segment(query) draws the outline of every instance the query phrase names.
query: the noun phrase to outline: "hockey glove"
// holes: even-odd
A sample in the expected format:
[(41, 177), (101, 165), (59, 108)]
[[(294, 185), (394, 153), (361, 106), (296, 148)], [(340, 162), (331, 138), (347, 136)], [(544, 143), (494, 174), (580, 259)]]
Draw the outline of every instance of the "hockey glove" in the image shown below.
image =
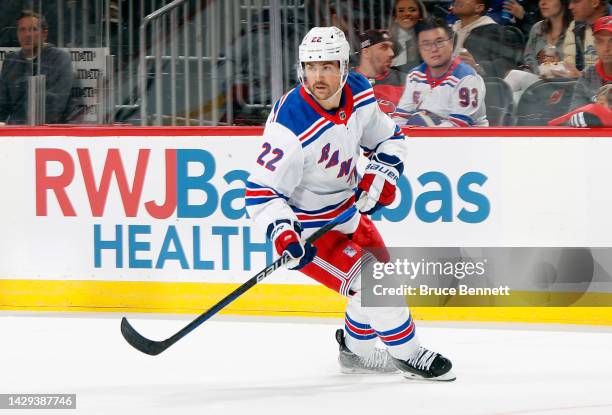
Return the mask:
[(396, 187), (399, 177), (403, 171), (403, 164), (398, 157), (382, 153), (377, 153), (372, 156), (365, 170), (364, 175), (358, 186), (356, 196), (358, 209), (364, 214), (371, 214), (384, 206), (390, 205), (395, 200)]
[(278, 254), (281, 255), (288, 254), (292, 259), (286, 264), (289, 269), (298, 270), (302, 268), (313, 260), (318, 249), (308, 242), (301, 241), (300, 237), (302, 229), (299, 222), (293, 222), (293, 227), (289, 220), (279, 220), (268, 227), (268, 236), (273, 243)]

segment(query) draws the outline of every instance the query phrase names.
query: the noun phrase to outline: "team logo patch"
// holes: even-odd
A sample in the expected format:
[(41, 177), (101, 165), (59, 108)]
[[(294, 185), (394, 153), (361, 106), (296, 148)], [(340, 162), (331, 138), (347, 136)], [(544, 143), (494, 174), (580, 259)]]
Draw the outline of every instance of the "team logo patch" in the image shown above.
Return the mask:
[(350, 246), (347, 246), (343, 251), (343, 253), (347, 255), (347, 256), (351, 258), (355, 256), (357, 252), (357, 251)]
[(346, 118), (346, 115), (344, 111), (342, 109), (339, 113), (339, 117), (343, 122)]

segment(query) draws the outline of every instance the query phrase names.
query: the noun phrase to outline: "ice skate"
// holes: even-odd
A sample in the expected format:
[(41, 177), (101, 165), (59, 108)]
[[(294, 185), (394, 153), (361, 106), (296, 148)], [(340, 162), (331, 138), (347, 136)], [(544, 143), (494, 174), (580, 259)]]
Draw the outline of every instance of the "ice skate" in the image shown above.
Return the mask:
[(393, 358), (394, 363), (401, 372), (403, 376), (409, 379), (439, 381), (453, 381), (457, 378), (451, 370), (452, 366), (451, 361), (438, 353), (429, 350), (421, 346), (415, 356), (405, 361)]
[(386, 349), (375, 349), (366, 357), (359, 356), (351, 352), (346, 345), (344, 332), (341, 328), (336, 331), (336, 339), (339, 344), (339, 356), (338, 360), (340, 365), (341, 372), (347, 374), (390, 374), (399, 373), (398, 369), (394, 364), (392, 358)]

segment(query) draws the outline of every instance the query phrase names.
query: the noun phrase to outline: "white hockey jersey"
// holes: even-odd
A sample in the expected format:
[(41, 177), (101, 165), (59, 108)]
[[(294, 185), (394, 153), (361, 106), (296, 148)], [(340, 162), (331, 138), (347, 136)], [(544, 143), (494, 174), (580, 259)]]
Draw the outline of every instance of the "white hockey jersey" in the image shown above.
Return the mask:
[[(245, 200), (248, 213), (258, 227), (265, 232), (269, 225), (280, 219), (299, 220), (304, 230), (303, 237), (307, 236), (354, 204), (354, 192), (358, 182), (357, 162), (362, 151), (387, 153), (403, 158), (405, 141), (401, 131), (390, 118), (380, 110), (369, 81), (362, 75), (351, 72), (343, 89), (340, 108), (333, 111), (325, 111), (301, 85), (290, 91), (275, 103), (266, 123), (262, 139), (261, 151), (255, 161), (246, 187)], [(352, 219), (335, 229), (346, 233), (354, 232), (359, 222), (359, 215), (355, 215)]]
[(456, 57), (446, 74), (440, 78), (433, 78), (425, 62), (412, 70), (406, 77), (406, 86), (393, 118), (398, 124), (403, 125), (410, 114), (420, 110), (426, 110), (443, 119), (439, 126), (489, 126), (486, 117), (485, 96), (486, 90), (483, 79), (472, 68)]

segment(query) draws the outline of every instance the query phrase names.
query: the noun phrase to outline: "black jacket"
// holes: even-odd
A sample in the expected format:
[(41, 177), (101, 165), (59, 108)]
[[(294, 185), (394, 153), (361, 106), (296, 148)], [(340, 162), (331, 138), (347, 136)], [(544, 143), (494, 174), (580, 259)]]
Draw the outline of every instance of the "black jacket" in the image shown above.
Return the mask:
[(497, 24), (487, 24), (473, 29), (464, 41), (463, 45), (472, 55), (481, 68), (484, 73), (480, 73), (481, 76), (504, 78), (509, 71), (518, 67), (522, 59), (522, 54), (524, 46), (522, 35), (518, 29)]
[(542, 19), (541, 13), (540, 13), (538, 1), (523, 1), (521, 4), (525, 10), (525, 14), (522, 20), (518, 20), (511, 25), (516, 27), (522, 31), (526, 38), (528, 37), (532, 27), (536, 23)]
[(7, 54), (0, 75), (0, 121), (12, 124), (25, 124), (27, 120), (27, 82), (29, 76), (38, 74), (38, 67), (40, 62), (40, 74), (46, 76), (46, 108), (45, 123), (61, 123), (66, 121), (68, 103), (75, 78), (70, 55), (65, 51), (50, 44), (45, 44), (39, 56), (31, 60), (26, 59), (21, 50)]

